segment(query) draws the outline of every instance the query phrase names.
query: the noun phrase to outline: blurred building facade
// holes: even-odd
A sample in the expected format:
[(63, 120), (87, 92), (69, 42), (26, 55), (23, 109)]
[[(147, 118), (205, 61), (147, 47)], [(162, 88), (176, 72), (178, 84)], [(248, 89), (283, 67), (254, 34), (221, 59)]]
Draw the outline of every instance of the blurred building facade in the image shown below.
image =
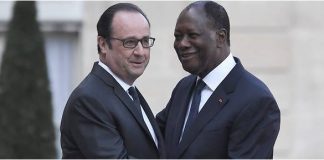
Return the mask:
[[(225, 7), (229, 15), (231, 24), (231, 47), (233, 55), (239, 57), (246, 68), (265, 82), (271, 90), (276, 98), (282, 113), (281, 129), (275, 147), (274, 158), (324, 158), (324, 137), (321, 133), (324, 129), (321, 123), (324, 119), (323, 99), (324, 95), (324, 54), (320, 53), (324, 50), (324, 21), (322, 21), (324, 2), (310, 2), (292, 1), (286, 2), (272, 1), (256, 1), (250, 2), (238, 1), (234, 2), (222, 1), (218, 2)], [(38, 19), (45, 37), (46, 50), (50, 81), (53, 98), (54, 120), (57, 132), (57, 148), (60, 153), (59, 140), (59, 129), (60, 121), (65, 104), (70, 93), (90, 71), (94, 62), (98, 60), (96, 44), (96, 24), (100, 16), (105, 9), (116, 2), (66, 1), (39, 1), (37, 5), (38, 9)], [(155, 114), (164, 108), (170, 97), (173, 88), (180, 79), (189, 73), (184, 72), (173, 48), (173, 32), (177, 17), (181, 11), (190, 2), (182, 1), (134, 1), (147, 15), (151, 22), (151, 35), (157, 39), (155, 44), (151, 51), (151, 58), (150, 63), (143, 75), (135, 83), (144, 95)], [(7, 25), (10, 19), (13, 2), (9, 1), (0, 1), (0, 62), (4, 47)]]

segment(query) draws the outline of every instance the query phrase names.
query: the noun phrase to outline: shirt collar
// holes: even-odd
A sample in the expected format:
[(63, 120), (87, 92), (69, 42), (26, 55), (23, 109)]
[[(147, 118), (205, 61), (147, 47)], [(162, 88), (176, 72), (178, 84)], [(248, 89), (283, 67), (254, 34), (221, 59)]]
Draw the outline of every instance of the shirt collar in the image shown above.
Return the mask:
[(236, 63), (232, 54), (233, 53), (230, 53), (225, 60), (221, 63), (209, 73), (203, 78), (203, 80), (206, 84), (207, 87), (213, 91), (217, 90), (216, 89), (219, 85), (225, 78), (234, 67), (236, 64)]
[(109, 67), (100, 61), (99, 61), (98, 65), (99, 65), (109, 73), (110, 73), (117, 82), (121, 85), (124, 90), (128, 93), (128, 89), (133, 86), (134, 88), (134, 85), (130, 86), (132, 85), (129, 85), (126, 83), (115, 74), (113, 73)]

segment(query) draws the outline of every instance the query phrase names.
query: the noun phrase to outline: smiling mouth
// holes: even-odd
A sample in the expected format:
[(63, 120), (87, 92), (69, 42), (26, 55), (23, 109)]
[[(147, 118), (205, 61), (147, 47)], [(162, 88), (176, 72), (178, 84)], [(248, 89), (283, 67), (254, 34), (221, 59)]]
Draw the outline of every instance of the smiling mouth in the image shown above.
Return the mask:
[(144, 62), (140, 61), (132, 61), (134, 62), (129, 62), (131, 63), (133, 67), (138, 68), (142, 68), (144, 64)]
[(144, 62), (132, 62), (130, 63), (137, 64), (142, 64)]
[(191, 58), (197, 54), (194, 52), (190, 52), (192, 53), (184, 53), (180, 54), (180, 58), (183, 60), (187, 60)]

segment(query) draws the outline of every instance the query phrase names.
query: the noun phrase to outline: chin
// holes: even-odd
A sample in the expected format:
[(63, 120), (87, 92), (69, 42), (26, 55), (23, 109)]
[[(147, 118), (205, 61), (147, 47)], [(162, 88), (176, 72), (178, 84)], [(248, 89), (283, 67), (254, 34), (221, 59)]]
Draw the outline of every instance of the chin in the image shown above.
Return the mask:
[(188, 72), (195, 75), (198, 75), (199, 71), (199, 70), (194, 67), (190, 66), (183, 66), (183, 69)]
[(133, 77), (139, 78), (137, 77), (139, 77), (145, 72), (143, 71), (135, 71), (132, 73)]

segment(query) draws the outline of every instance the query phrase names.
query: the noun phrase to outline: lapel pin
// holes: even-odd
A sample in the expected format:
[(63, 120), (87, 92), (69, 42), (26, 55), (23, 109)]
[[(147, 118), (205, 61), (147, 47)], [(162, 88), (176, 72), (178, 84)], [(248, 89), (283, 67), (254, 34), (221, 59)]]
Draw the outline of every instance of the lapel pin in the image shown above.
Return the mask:
[(220, 104), (223, 103), (223, 101), (220, 97), (218, 101)]

